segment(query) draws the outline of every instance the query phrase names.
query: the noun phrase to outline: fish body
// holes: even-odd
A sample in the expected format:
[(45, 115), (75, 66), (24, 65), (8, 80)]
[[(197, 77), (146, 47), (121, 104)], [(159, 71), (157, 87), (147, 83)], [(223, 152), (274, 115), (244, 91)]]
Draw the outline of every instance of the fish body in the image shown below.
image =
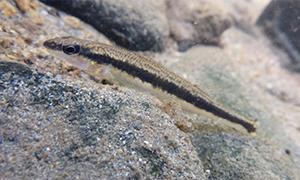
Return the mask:
[(226, 109), (222, 106), (211, 99), (208, 94), (207, 94), (198, 87), (185, 79), (179, 76), (151, 58), (129, 51), (125, 49), (105, 44), (81, 39), (73, 37), (60, 37), (58, 38), (50, 39), (44, 42), (44, 46), (52, 50), (63, 52), (65, 54), (71, 56), (76, 56), (101, 64), (109, 65), (134, 77), (139, 79), (144, 82), (150, 83), (153, 87), (158, 88), (183, 100), (199, 108), (209, 112), (217, 116), (242, 126), (249, 132), (256, 132), (255, 121), (254, 121), (232, 112)]

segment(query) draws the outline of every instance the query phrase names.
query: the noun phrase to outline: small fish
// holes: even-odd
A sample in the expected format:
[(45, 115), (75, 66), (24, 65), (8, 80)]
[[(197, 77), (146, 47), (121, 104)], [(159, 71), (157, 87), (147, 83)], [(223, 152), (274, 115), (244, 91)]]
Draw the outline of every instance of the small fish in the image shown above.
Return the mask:
[(52, 50), (61, 52), (72, 57), (76, 56), (101, 64), (109, 65), (134, 77), (139, 79), (144, 82), (150, 83), (153, 87), (158, 88), (171, 94), (197, 107), (229, 121), (235, 123), (239, 124), (245, 128), (249, 132), (256, 132), (255, 121), (247, 119), (235, 113), (229, 111), (213, 100), (204, 92), (200, 88), (174, 73), (170, 71), (159, 63), (148, 57), (120, 48), (96, 42), (80, 39), (73, 37), (60, 37), (58, 38), (50, 39), (44, 42), (45, 47)]

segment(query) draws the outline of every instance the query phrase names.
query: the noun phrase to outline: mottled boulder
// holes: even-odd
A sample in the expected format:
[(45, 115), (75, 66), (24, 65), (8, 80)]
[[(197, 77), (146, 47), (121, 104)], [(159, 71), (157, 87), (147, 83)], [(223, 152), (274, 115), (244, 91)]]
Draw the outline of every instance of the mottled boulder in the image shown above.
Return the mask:
[(141, 51), (151, 50), (154, 51), (162, 51), (164, 48), (164, 39), (168, 36), (169, 32), (167, 21), (164, 11), (165, 11), (164, 1), (160, 1), (144, 0), (140, 1), (132, 0), (83, 0), (64, 1), (58, 0), (40, 0), (43, 2), (78, 17), (84, 21), (90, 24), (106, 36), (117, 44), (132, 50)]
[(299, 8), (300, 10), (300, 1), (296, 0), (273, 0), (266, 8), (258, 20), (257, 24), (262, 27), (266, 34), (275, 44), (286, 52), (289, 56), (291, 61), (287, 66), (291, 69), (300, 71), (300, 23), (299, 19), (300, 13)]
[(184, 51), (193, 46), (198, 44), (213, 45), (219, 45), (221, 35), (224, 31), (230, 27), (232, 21), (229, 15), (224, 12), (217, 4), (210, 1), (204, 0), (188, 0), (184, 1), (180, 0), (168, 0), (168, 19), (170, 26), (170, 32), (173, 39), (178, 43), (178, 47), (179, 51)]

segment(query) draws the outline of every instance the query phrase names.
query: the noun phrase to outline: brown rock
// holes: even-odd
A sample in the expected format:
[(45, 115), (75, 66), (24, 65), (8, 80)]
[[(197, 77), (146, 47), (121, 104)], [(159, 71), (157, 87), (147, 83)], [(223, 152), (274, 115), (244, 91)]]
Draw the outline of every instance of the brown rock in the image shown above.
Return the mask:
[(3, 1), (1, 1), (0, 4), (0, 11), (6, 16), (12, 16), (16, 15), (17, 11), (15, 7), (10, 4), (10, 3), (5, 0)]
[(37, 8), (38, 4), (36, 0), (17, 0), (15, 1), (17, 6), (20, 11), (24, 13), (28, 12), (32, 10), (35, 10)]

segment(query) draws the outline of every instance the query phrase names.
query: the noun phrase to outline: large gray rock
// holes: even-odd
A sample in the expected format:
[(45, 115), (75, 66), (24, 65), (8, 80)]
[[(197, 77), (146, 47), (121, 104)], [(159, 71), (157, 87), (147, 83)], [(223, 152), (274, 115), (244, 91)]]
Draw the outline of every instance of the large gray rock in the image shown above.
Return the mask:
[(0, 158), (0, 179), (14, 178), (53, 179), (69, 177), (83, 179), (105, 178), (114, 179), (139, 179), (143, 178), (176, 179), (180, 178), (187, 179), (204, 179), (203, 167), (187, 135), (180, 131), (174, 124), (173, 120), (155, 106), (147, 96), (137, 96), (135, 91), (120, 92), (109, 88), (102, 88), (98, 90), (80, 88), (64, 82), (59, 82), (51, 76), (46, 76), (31, 70), (26, 66), (16, 63), (0, 61)]
[(110, 39), (114, 41), (119, 45), (132, 50), (143, 51), (147, 50), (158, 51), (162, 51), (164, 48), (164, 39), (169, 35), (169, 30), (165, 14), (164, 1), (159, 1), (145, 0), (141, 1), (131, 0), (83, 0), (64, 1), (58, 0), (40, 0), (43, 2), (78, 17), (84, 21), (94, 26), (97, 30), (105, 35)]
[(287, 64), (289, 68), (300, 71), (300, 27), (300, 23), (299, 19), (300, 13), (299, 8), (300, 10), (300, 1), (296, 0), (273, 0), (267, 7), (258, 20), (257, 24), (262, 27), (266, 34), (276, 45), (284, 50), (289, 56), (291, 60), (290, 64)]

